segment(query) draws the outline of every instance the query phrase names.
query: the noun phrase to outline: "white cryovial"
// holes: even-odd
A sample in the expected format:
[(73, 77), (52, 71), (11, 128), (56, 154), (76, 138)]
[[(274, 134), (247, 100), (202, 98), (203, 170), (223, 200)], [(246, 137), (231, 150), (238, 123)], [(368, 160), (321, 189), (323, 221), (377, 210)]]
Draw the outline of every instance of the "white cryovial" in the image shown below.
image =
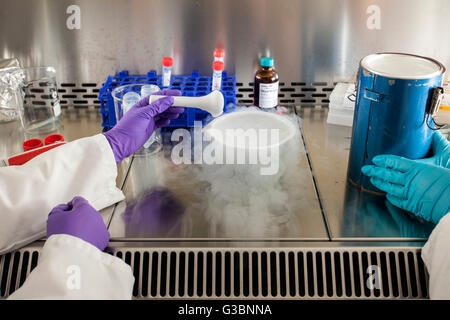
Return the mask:
[(222, 77), (222, 72), (224, 69), (224, 63), (220, 61), (214, 61), (213, 63), (213, 67), (212, 86), (212, 90), (219, 90), (221, 89)]
[(162, 60), (162, 87), (169, 87), (170, 85), (171, 74), (173, 62), (173, 59), (169, 57), (164, 57)]
[(160, 91), (160, 88), (156, 85), (143, 85), (141, 89), (141, 93), (140, 94), (142, 98), (146, 97), (150, 95), (159, 91)]
[(122, 107), (123, 115), (135, 104), (140, 101), (141, 97), (138, 93), (134, 92), (127, 92), (123, 97)]

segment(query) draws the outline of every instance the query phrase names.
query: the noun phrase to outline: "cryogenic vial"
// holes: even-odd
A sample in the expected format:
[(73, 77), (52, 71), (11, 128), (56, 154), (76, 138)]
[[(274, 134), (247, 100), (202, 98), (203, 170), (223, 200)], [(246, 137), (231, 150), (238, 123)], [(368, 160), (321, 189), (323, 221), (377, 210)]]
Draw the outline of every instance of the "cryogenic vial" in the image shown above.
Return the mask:
[(173, 62), (173, 59), (170, 57), (163, 57), (162, 62), (162, 87), (168, 87), (170, 86), (171, 74)]
[(141, 99), (139, 93), (141, 90), (142, 84), (128, 84), (122, 86), (116, 87), (113, 91), (112, 89), (111, 95), (114, 101), (115, 117), (117, 123), (133, 105)]
[(141, 98), (147, 97), (148, 96), (161, 90), (160, 89), (157, 85), (143, 85), (140, 92)]
[(224, 63), (220, 61), (214, 61), (213, 63), (213, 67), (212, 86), (212, 90), (220, 90), (221, 88), (222, 76), (222, 72), (224, 69)]
[(140, 101), (141, 97), (138, 93), (134, 92), (128, 92), (124, 94), (123, 99), (122, 107), (123, 115), (134, 105), (138, 102)]
[(225, 51), (222, 49), (215, 49), (214, 52), (214, 61), (220, 61), (224, 63), (224, 61)]
[(273, 66), (274, 62), (273, 58), (267, 57), (262, 57), (260, 62), (261, 68), (257, 71), (255, 75), (254, 88), (254, 102), (255, 106), (262, 108), (275, 108), (278, 104), (278, 88), (279, 84), (278, 75)]

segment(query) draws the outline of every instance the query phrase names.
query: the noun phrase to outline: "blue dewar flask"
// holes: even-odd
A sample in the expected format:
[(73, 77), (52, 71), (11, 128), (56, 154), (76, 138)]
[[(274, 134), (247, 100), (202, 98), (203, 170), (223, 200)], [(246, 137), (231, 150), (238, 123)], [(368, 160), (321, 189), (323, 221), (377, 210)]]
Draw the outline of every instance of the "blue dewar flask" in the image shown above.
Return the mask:
[(397, 53), (380, 53), (370, 55), (362, 59), (358, 71), (356, 101), (354, 115), (352, 137), (348, 170), (348, 178), (350, 183), (365, 191), (382, 194), (382, 192), (373, 186), (368, 178), (362, 174), (361, 167), (372, 163), (372, 158), (377, 155), (384, 154), (392, 154), (411, 159), (419, 159), (426, 156), (430, 148), (433, 124), (432, 115), (435, 109), (436, 97), (440, 94), (445, 67), (437, 61), (429, 58), (414, 55)]

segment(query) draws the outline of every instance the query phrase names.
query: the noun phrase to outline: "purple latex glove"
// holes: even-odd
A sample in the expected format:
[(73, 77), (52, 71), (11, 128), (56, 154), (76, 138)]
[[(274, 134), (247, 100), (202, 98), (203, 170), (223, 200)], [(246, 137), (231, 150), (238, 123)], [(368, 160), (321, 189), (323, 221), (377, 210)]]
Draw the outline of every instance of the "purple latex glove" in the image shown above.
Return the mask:
[(47, 220), (47, 238), (55, 234), (68, 234), (79, 238), (95, 246), (102, 251), (105, 249), (109, 241), (110, 236), (108, 231), (99, 212), (92, 207), (87, 200), (81, 197), (74, 197), (73, 200), (66, 204), (61, 204), (52, 209)]
[(113, 151), (117, 163), (136, 152), (140, 147), (144, 145), (151, 135), (155, 130), (170, 123), (170, 120), (178, 118), (179, 114), (183, 112), (185, 108), (177, 107), (171, 107), (174, 101), (172, 96), (177, 96), (182, 93), (178, 90), (163, 90), (153, 94), (158, 95), (166, 95), (167, 97), (161, 98), (149, 105), (149, 97), (147, 96), (134, 105), (112, 129), (104, 133)]

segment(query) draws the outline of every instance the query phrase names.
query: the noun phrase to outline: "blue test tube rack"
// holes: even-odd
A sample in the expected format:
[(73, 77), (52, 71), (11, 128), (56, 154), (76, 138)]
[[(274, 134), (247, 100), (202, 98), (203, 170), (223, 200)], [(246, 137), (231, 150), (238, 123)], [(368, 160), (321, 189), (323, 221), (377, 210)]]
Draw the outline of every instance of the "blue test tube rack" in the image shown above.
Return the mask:
[[(161, 75), (157, 75), (156, 71), (151, 71), (144, 75), (129, 75), (128, 71), (119, 71), (116, 75), (108, 77), (104, 85), (99, 91), (99, 99), (101, 106), (100, 112), (102, 116), (102, 126), (105, 132), (113, 127), (117, 121), (114, 108), (114, 102), (111, 93), (114, 88), (128, 84), (154, 84), (161, 87)], [(183, 96), (202, 96), (211, 92), (212, 76), (200, 76), (198, 72), (194, 71), (188, 76), (172, 76), (170, 89), (177, 89), (181, 91)], [(186, 108), (184, 113), (181, 114), (178, 119), (171, 120), (169, 127), (193, 127), (195, 121), (203, 121), (210, 115), (205, 111), (195, 108)], [(225, 70), (222, 75), (222, 86), (221, 91), (224, 96), (224, 111), (226, 111), (226, 106), (230, 103), (236, 104), (236, 79), (234, 75), (228, 75)]]

